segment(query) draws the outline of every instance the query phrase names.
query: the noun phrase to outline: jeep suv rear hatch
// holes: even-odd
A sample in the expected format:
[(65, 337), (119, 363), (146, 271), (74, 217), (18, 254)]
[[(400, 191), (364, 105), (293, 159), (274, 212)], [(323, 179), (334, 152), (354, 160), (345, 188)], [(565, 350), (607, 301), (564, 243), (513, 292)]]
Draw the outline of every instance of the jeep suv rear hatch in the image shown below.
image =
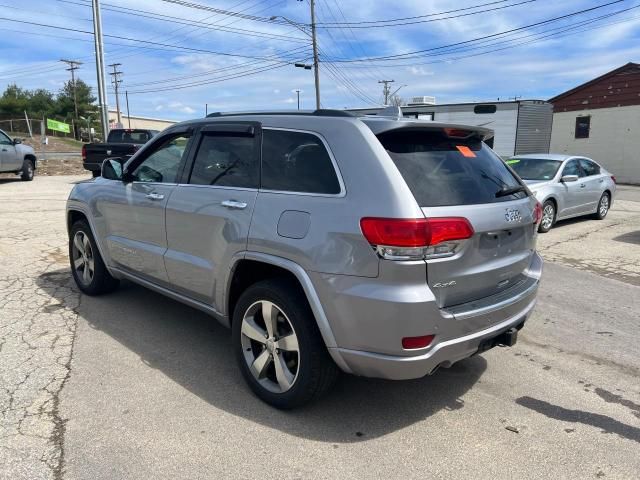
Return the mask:
[[(431, 226), (427, 225), (431, 241), (429, 249), (424, 250), (427, 281), (441, 308), (458, 305), (503, 292), (521, 285), (527, 278), (524, 274), (531, 262), (536, 240), (537, 203), (517, 177), (483, 141), (487, 130), (458, 127), (452, 128), (420, 125), (397, 128), (377, 133), (377, 137), (388, 153), (410, 189)], [(437, 222), (444, 217), (444, 242), (433, 236), (439, 226)]]

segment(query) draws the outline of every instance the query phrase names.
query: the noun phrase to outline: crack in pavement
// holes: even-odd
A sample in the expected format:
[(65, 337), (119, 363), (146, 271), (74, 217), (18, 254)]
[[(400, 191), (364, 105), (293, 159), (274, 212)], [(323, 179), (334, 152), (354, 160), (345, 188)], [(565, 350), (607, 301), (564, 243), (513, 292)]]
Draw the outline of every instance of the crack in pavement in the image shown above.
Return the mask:
[[(38, 203), (31, 203), (28, 210), (17, 216), (5, 216), (0, 234), (0, 290), (3, 294), (0, 303), (0, 404), (0, 464), (11, 479), (46, 479), (61, 480), (64, 475), (64, 437), (66, 420), (60, 415), (60, 394), (70, 376), (80, 297), (79, 292), (74, 289), (67, 267), (65, 222), (57, 217), (42, 215), (45, 210), (38, 210)], [(0, 213), (9, 213), (10, 208), (4, 201), (4, 191), (0, 201)], [(9, 469), (20, 464), (20, 469)]]

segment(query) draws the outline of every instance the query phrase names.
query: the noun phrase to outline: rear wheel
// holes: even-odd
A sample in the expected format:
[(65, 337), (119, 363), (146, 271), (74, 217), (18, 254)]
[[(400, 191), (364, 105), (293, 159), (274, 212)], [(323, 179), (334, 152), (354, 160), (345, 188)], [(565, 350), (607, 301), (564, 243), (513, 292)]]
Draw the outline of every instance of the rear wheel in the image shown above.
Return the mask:
[(555, 221), (556, 215), (556, 209), (555, 205), (553, 201), (548, 200), (543, 204), (543, 209), (542, 218), (538, 230), (541, 233), (545, 233), (549, 231), (552, 227)]
[(88, 295), (98, 295), (113, 291), (119, 285), (119, 281), (110, 275), (97, 248), (96, 243), (88, 223), (82, 220), (73, 224), (69, 240), (69, 255), (72, 273), (75, 281), (79, 289), (84, 293)]
[(281, 409), (291, 409), (313, 401), (327, 391), (333, 384), (339, 372), (328, 353), (304, 295), (295, 283), (284, 279), (274, 279), (259, 282), (251, 286), (241, 295), (235, 308), (233, 318), (233, 344), (239, 366), (246, 381), (257, 396), (268, 404)]
[(27, 159), (23, 161), (23, 166), (21, 174), (21, 180), (26, 181), (32, 181), (34, 176), (34, 171), (35, 173), (33, 161)]
[(609, 210), (610, 206), (610, 197), (608, 193), (604, 192), (601, 197), (599, 201), (597, 210), (594, 217), (599, 220), (603, 220), (606, 216)]

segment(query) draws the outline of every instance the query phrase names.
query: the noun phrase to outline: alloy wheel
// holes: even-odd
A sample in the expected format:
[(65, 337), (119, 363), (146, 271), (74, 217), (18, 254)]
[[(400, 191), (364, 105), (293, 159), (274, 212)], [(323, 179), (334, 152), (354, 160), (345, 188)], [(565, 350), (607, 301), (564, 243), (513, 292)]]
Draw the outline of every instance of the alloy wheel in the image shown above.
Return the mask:
[(607, 214), (609, 207), (609, 198), (607, 194), (603, 195), (600, 201), (599, 208), (599, 213), (601, 217), (603, 217)]
[(91, 245), (91, 243), (86, 233), (82, 231), (77, 231), (73, 239), (72, 254), (73, 267), (75, 270), (77, 278), (86, 286), (90, 285), (93, 279), (95, 271), (95, 262)]
[(267, 390), (274, 393), (283, 393), (291, 389), (296, 381), (300, 367), (300, 353), (297, 335), (290, 321), (282, 309), (272, 302), (265, 300), (261, 300), (252, 304), (243, 315), (241, 330), (241, 342), (245, 361), (253, 377)]
[(553, 223), (555, 213), (553, 205), (547, 204), (543, 210), (543, 216), (541, 222), (542, 228), (546, 230), (550, 229)]

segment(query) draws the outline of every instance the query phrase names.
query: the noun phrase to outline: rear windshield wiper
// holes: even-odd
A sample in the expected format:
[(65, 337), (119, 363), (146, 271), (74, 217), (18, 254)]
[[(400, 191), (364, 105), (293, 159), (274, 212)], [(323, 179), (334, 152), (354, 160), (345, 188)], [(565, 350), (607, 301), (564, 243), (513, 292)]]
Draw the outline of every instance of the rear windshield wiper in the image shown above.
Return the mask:
[(495, 193), (496, 198), (512, 195), (521, 192), (526, 191), (526, 187), (522, 185), (516, 185), (518, 186), (508, 187), (503, 187), (502, 189)]

